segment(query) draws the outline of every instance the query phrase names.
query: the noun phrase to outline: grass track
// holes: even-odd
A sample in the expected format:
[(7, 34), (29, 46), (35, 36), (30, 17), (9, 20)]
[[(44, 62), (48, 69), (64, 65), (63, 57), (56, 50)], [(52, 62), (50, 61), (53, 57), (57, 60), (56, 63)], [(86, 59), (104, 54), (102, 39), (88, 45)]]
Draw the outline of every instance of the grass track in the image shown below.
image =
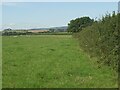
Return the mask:
[(114, 88), (112, 87), (117, 87), (117, 74), (112, 70), (111, 70), (107, 67), (102, 65), (101, 68), (98, 68), (98, 64), (93, 60), (92, 60), (85, 54), (80, 49), (78, 42), (70, 35), (39, 35), (37, 36), (26, 36), (12, 37), (14, 36), (7, 37), (3, 37), (3, 84), (3, 88), (9, 87), (10, 88), (14, 87), (17, 88), (27, 87), (28, 88), (42, 88), (46, 87), (51, 88), (61, 88), (59, 87), (70, 88), (92, 88), (96, 87), (96, 88), (100, 87), (104, 88), (105, 87)]

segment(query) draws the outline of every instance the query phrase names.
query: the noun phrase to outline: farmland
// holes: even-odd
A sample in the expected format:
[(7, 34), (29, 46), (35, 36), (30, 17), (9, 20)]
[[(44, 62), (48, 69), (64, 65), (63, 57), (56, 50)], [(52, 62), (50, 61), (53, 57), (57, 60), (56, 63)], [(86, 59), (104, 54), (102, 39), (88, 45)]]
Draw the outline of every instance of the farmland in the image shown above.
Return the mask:
[[(2, 87), (2, 43), (0, 43), (0, 90)], [(2, 42), (2, 37), (0, 35), (0, 42)]]
[(113, 88), (118, 87), (117, 84), (117, 74), (114, 70), (110, 69), (110, 67), (103, 65), (97, 63), (95, 58), (91, 58), (81, 50), (78, 41), (70, 35), (35, 35), (37, 36), (31, 35), (32, 36), (27, 35), (29, 36), (3, 36), (2, 43), (2, 49), (3, 59), (2, 63), (3, 67), (2, 74), (3, 72), (2, 84), (3, 88), (47, 88), (62, 88), (60, 87), (67, 88), (92, 88), (96, 87), (96, 88), (100, 87), (104, 88), (108, 87), (109, 88)]

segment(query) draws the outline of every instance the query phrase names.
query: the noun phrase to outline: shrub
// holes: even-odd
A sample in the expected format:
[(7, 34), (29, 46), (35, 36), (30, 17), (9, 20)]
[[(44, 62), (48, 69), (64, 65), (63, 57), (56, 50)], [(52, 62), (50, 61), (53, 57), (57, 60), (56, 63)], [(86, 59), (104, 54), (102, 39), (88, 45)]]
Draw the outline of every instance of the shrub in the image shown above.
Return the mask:
[(117, 70), (118, 68), (118, 60), (119, 62), (118, 57), (119, 53), (118, 52), (119, 46), (118, 39), (120, 34), (118, 34), (118, 32), (120, 28), (119, 23), (120, 25), (120, 14), (118, 14), (116, 15), (114, 11), (112, 15), (109, 15), (111, 14), (105, 16), (101, 19), (96, 22), (94, 22), (92, 26), (89, 26), (85, 28), (80, 32), (74, 35), (74, 36), (78, 38), (80, 43), (80, 47), (92, 57), (96, 57), (98, 58), (98, 62), (100, 63), (104, 63), (104, 64), (112, 67), (112, 68)]

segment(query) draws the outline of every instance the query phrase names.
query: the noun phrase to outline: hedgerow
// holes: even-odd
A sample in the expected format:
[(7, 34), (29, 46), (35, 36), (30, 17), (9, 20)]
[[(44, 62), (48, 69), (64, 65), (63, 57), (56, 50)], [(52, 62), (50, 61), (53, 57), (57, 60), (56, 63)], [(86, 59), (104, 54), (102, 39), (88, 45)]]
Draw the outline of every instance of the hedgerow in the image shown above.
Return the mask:
[(118, 34), (120, 28), (119, 23), (120, 25), (120, 14), (115, 14), (115, 12), (112, 13), (114, 14), (108, 14), (102, 17), (102, 19), (97, 20), (99, 21), (94, 22), (92, 26), (87, 27), (82, 30), (81, 32), (74, 34), (74, 36), (78, 38), (80, 45), (81, 48), (91, 56), (89, 57), (97, 57), (98, 63), (102, 63), (106, 65), (111, 66), (113, 69), (118, 70), (119, 54), (119, 36), (120, 34)]

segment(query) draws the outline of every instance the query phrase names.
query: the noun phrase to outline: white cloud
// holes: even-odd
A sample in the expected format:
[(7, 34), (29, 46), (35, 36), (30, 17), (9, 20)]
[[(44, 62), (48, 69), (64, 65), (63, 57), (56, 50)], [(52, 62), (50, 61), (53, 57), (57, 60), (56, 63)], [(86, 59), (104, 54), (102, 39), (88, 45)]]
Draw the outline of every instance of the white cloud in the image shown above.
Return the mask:
[(15, 23), (10, 23), (9, 25), (11, 26), (15, 26)]
[(11, 28), (15, 27), (16, 24), (14, 23), (11, 23), (7, 24), (2, 24), (2, 30), (7, 28)]

